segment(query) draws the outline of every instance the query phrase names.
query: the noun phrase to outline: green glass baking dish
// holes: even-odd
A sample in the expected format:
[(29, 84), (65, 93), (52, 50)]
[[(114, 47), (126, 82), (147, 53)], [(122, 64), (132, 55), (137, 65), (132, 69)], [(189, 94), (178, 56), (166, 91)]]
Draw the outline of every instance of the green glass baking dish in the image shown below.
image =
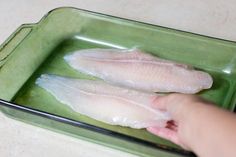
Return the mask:
[(0, 105), (1, 111), (10, 117), (52, 130), (87, 140), (142, 156), (174, 157), (189, 156), (195, 156), (190, 152), (184, 151), (179, 147), (169, 142), (150, 134), (146, 131), (105, 124), (74, 112), (69, 108), (59, 102), (52, 96), (48, 93), (35, 85), (35, 79), (43, 73), (47, 73), (73, 77), (77, 78), (96, 79), (96, 78), (78, 72), (69, 67), (63, 60), (64, 55), (76, 50), (91, 48), (138, 48), (163, 58), (185, 63), (190, 64), (199, 69), (206, 71), (212, 75), (214, 80), (213, 87), (209, 90), (201, 91), (199, 95), (209, 100), (214, 102), (221, 107), (231, 111), (235, 108), (236, 68), (236, 43), (185, 32), (153, 25), (91, 12), (74, 8), (59, 8), (49, 12), (38, 24), (27, 24), (23, 25), (15, 32), (9, 38), (0, 48)]

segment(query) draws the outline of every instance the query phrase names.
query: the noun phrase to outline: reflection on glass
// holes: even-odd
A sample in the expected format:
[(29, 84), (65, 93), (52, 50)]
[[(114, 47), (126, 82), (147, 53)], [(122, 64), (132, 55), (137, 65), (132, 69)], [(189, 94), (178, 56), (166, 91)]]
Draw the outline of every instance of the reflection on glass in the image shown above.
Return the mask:
[(120, 49), (125, 49), (127, 48), (119, 45), (118, 45), (106, 42), (107, 41), (100, 41), (86, 37), (80, 36), (76, 35), (78, 36), (75, 36), (75, 38), (81, 40), (94, 43), (96, 44), (105, 45), (106, 46), (115, 48)]

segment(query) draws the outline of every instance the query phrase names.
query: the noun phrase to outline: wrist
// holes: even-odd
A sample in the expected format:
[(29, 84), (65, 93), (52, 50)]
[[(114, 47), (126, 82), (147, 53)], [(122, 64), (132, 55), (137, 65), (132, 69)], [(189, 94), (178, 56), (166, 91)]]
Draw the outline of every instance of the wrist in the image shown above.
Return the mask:
[(199, 140), (199, 137), (202, 137), (202, 131), (206, 130), (201, 128), (203, 127), (203, 124), (205, 119), (203, 118), (206, 117), (208, 115), (207, 104), (204, 102), (197, 102), (189, 105), (187, 106), (186, 104), (185, 108), (182, 113), (182, 116), (180, 116), (180, 123), (182, 124), (180, 127), (179, 133), (181, 133), (180, 137), (181, 136), (184, 142), (191, 150), (195, 151), (197, 145), (201, 144), (201, 140)]

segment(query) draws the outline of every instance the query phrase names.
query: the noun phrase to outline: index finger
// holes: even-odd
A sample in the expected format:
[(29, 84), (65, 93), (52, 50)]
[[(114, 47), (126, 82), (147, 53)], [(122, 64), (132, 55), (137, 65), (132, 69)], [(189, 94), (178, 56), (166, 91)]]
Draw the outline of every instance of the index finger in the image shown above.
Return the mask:
[(152, 101), (151, 106), (152, 108), (162, 110), (167, 110), (166, 103), (166, 96), (155, 96)]

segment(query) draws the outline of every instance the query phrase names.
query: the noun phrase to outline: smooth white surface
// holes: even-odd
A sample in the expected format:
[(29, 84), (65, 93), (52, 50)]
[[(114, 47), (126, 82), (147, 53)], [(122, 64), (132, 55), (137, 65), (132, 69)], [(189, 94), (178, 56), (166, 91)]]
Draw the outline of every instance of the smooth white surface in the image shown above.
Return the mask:
[[(71, 6), (94, 11), (127, 18), (174, 28), (220, 38), (236, 41), (236, 0), (173, 0), (169, 1), (163, 0), (107, 0), (69, 0), (65, 1), (59, 0), (55, 1), (41, 0), (0, 0), (0, 44), (18, 27), (24, 23), (32, 23), (36, 22), (51, 9), (62, 6)], [(0, 157), (12, 157), (21, 156), (28, 157), (65, 156), (81, 156), (85, 157), (100, 156), (104, 157), (109, 156), (117, 157), (122, 156), (133, 156), (126, 153), (70, 137), (25, 124), (5, 117), (4, 115), (0, 114)]]
[(54, 1), (42, 0), (0, 0), (0, 43), (2, 43), (17, 27), (23, 23), (32, 23), (36, 22), (51, 9), (62, 6), (71, 6), (94, 11), (141, 21), (160, 25), (178, 29), (216, 37), (236, 41), (236, 32), (235, 28), (236, 22), (236, 0), (173, 0), (169, 1), (163, 0), (118, 0), (120, 1), (112, 0), (69, 0), (65, 1), (61, 0)]
[(85, 141), (61, 134), (56, 133), (51, 131), (30, 125), (8, 118), (0, 112), (0, 156), (3, 157), (81, 157), (92, 157), (96, 156), (109, 157), (125, 157), (123, 156), (132, 157), (136, 157), (130, 154), (113, 149), (96, 144)]

